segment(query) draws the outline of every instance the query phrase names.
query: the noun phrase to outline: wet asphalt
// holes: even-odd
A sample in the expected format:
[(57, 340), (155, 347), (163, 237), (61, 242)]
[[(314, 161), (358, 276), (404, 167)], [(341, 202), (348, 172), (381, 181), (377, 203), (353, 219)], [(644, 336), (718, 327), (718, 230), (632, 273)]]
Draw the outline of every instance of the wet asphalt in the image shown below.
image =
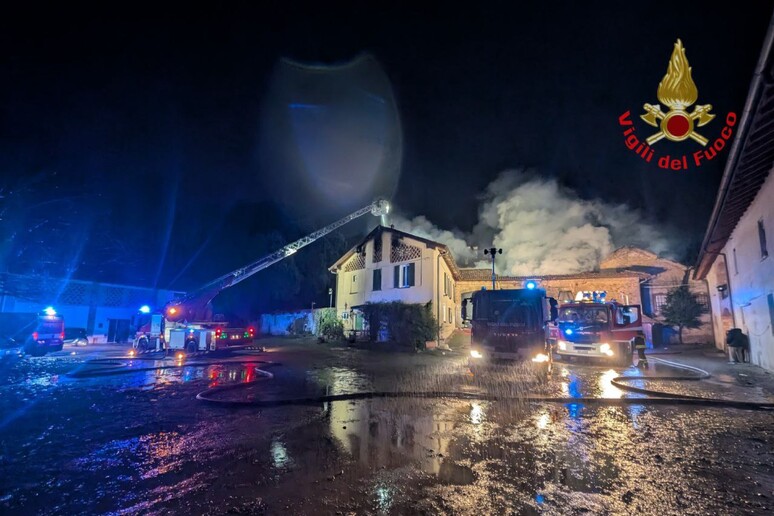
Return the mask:
[[(774, 506), (774, 413), (726, 408), (648, 405), (646, 395), (621, 391), (610, 382), (619, 375), (642, 375), (636, 368), (613, 368), (591, 362), (557, 364), (546, 380), (528, 364), (469, 368), (466, 355), (374, 352), (297, 340), (266, 341), (267, 351), (161, 360), (119, 360), (114, 363), (87, 363), (90, 358), (126, 355), (125, 347), (69, 348), (52, 356), (0, 362), (0, 513), (9, 514), (559, 514), (768, 514)], [(266, 408), (227, 408), (198, 401), (195, 396), (210, 387), (239, 384), (245, 386), (213, 395), (222, 399), (267, 400), (379, 390), (412, 392), (453, 391), (470, 393), (471, 399), (413, 398), (369, 399)], [(637, 380), (631, 384), (682, 394), (730, 399), (751, 394), (714, 379), (688, 382)], [(642, 398), (642, 403), (602, 406), (576, 400), (577, 398)], [(576, 398), (569, 403), (527, 403), (521, 397), (535, 395)], [(679, 372), (667, 365), (651, 363), (647, 376), (672, 375)], [(477, 393), (502, 396), (506, 401), (476, 400)], [(163, 364), (177, 366), (171, 369), (137, 371)], [(274, 378), (264, 378), (257, 369), (273, 373)]]

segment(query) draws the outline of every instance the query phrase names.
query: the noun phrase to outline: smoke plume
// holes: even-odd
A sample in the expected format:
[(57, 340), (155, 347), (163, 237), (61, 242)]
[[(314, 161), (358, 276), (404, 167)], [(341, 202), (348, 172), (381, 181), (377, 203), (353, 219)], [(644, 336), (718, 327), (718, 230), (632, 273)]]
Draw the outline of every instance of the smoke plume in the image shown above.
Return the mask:
[(482, 250), (493, 245), (503, 250), (502, 255), (497, 255), (497, 267), (501, 274), (520, 276), (573, 273), (593, 270), (599, 266), (599, 261), (620, 246), (630, 245), (646, 249), (660, 255), (668, 255), (674, 248), (675, 239), (668, 237), (652, 224), (645, 221), (640, 213), (624, 204), (613, 204), (598, 200), (584, 200), (571, 190), (561, 187), (555, 179), (536, 178), (519, 171), (506, 171), (490, 184), (481, 198), (478, 223), (470, 234), (440, 229), (423, 216), (410, 219), (397, 217), (392, 221), (396, 228), (446, 244), (460, 266), (486, 267), (491, 265), (482, 254)]

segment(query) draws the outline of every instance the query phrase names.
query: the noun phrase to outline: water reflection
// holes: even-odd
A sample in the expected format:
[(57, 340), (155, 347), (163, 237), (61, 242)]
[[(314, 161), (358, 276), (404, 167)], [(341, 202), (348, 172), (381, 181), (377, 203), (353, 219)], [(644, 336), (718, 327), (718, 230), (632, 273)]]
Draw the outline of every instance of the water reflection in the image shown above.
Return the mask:
[(392, 506), (393, 502), (393, 498), (392, 491), (390, 488), (383, 486), (378, 486), (375, 491), (376, 505), (379, 510), (383, 512), (388, 512)]
[(545, 430), (548, 426), (551, 420), (549, 415), (547, 411), (543, 411), (543, 412), (536, 416), (536, 427), (540, 430)]
[(475, 402), (471, 404), (470, 417), (471, 422), (475, 425), (481, 424), (484, 418), (484, 413), (481, 404)]
[(448, 415), (434, 411), (399, 411), (385, 410), (383, 406), (385, 402), (379, 402), (380, 409), (374, 409), (375, 401), (363, 401), (359, 402), (332, 402), (326, 411), (330, 432), (339, 444), (357, 462), (370, 468), (385, 467), (399, 467), (408, 463), (416, 463), (421, 471), (436, 474), (440, 473), (443, 457), (448, 456), (451, 431), (455, 428), (455, 424)]
[(366, 391), (371, 388), (371, 382), (362, 374), (350, 368), (340, 367), (328, 367), (314, 370), (307, 372), (307, 379), (323, 388), (326, 394), (335, 395)]
[(271, 446), (271, 451), (272, 461), (274, 468), (284, 468), (289, 465), (291, 461), (286, 446), (280, 439), (275, 437), (272, 441)]
[(600, 397), (605, 398), (622, 398), (623, 392), (611, 383), (613, 379), (619, 376), (619, 373), (612, 369), (610, 369), (601, 375), (599, 379), (599, 383), (601, 391)]

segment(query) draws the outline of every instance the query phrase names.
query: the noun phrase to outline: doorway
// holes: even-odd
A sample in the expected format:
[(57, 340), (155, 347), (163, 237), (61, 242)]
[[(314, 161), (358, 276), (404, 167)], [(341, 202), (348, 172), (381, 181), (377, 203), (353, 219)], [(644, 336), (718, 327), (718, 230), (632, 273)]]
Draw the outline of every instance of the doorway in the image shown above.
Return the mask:
[(129, 336), (129, 329), (130, 319), (109, 319), (108, 336), (106, 341), (113, 343), (122, 343), (127, 341)]

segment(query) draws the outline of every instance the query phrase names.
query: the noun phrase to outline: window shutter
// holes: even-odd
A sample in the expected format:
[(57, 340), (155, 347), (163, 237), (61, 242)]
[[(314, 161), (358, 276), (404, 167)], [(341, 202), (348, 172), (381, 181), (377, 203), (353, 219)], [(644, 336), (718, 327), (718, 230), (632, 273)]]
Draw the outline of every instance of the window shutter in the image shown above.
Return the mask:
[(414, 263), (410, 263), (408, 267), (408, 286), (414, 286), (415, 284), (415, 265)]
[(381, 269), (374, 269), (373, 274), (373, 291), (377, 291), (381, 290)]
[(761, 257), (764, 258), (768, 257), (767, 242), (765, 229), (763, 221), (759, 219), (758, 224), (758, 230), (759, 240), (761, 251)]
[(393, 284), (394, 288), (398, 288), (399, 286), (399, 277), (400, 273), (399, 266), (395, 265), (397, 266), (394, 266), (394, 271)]

